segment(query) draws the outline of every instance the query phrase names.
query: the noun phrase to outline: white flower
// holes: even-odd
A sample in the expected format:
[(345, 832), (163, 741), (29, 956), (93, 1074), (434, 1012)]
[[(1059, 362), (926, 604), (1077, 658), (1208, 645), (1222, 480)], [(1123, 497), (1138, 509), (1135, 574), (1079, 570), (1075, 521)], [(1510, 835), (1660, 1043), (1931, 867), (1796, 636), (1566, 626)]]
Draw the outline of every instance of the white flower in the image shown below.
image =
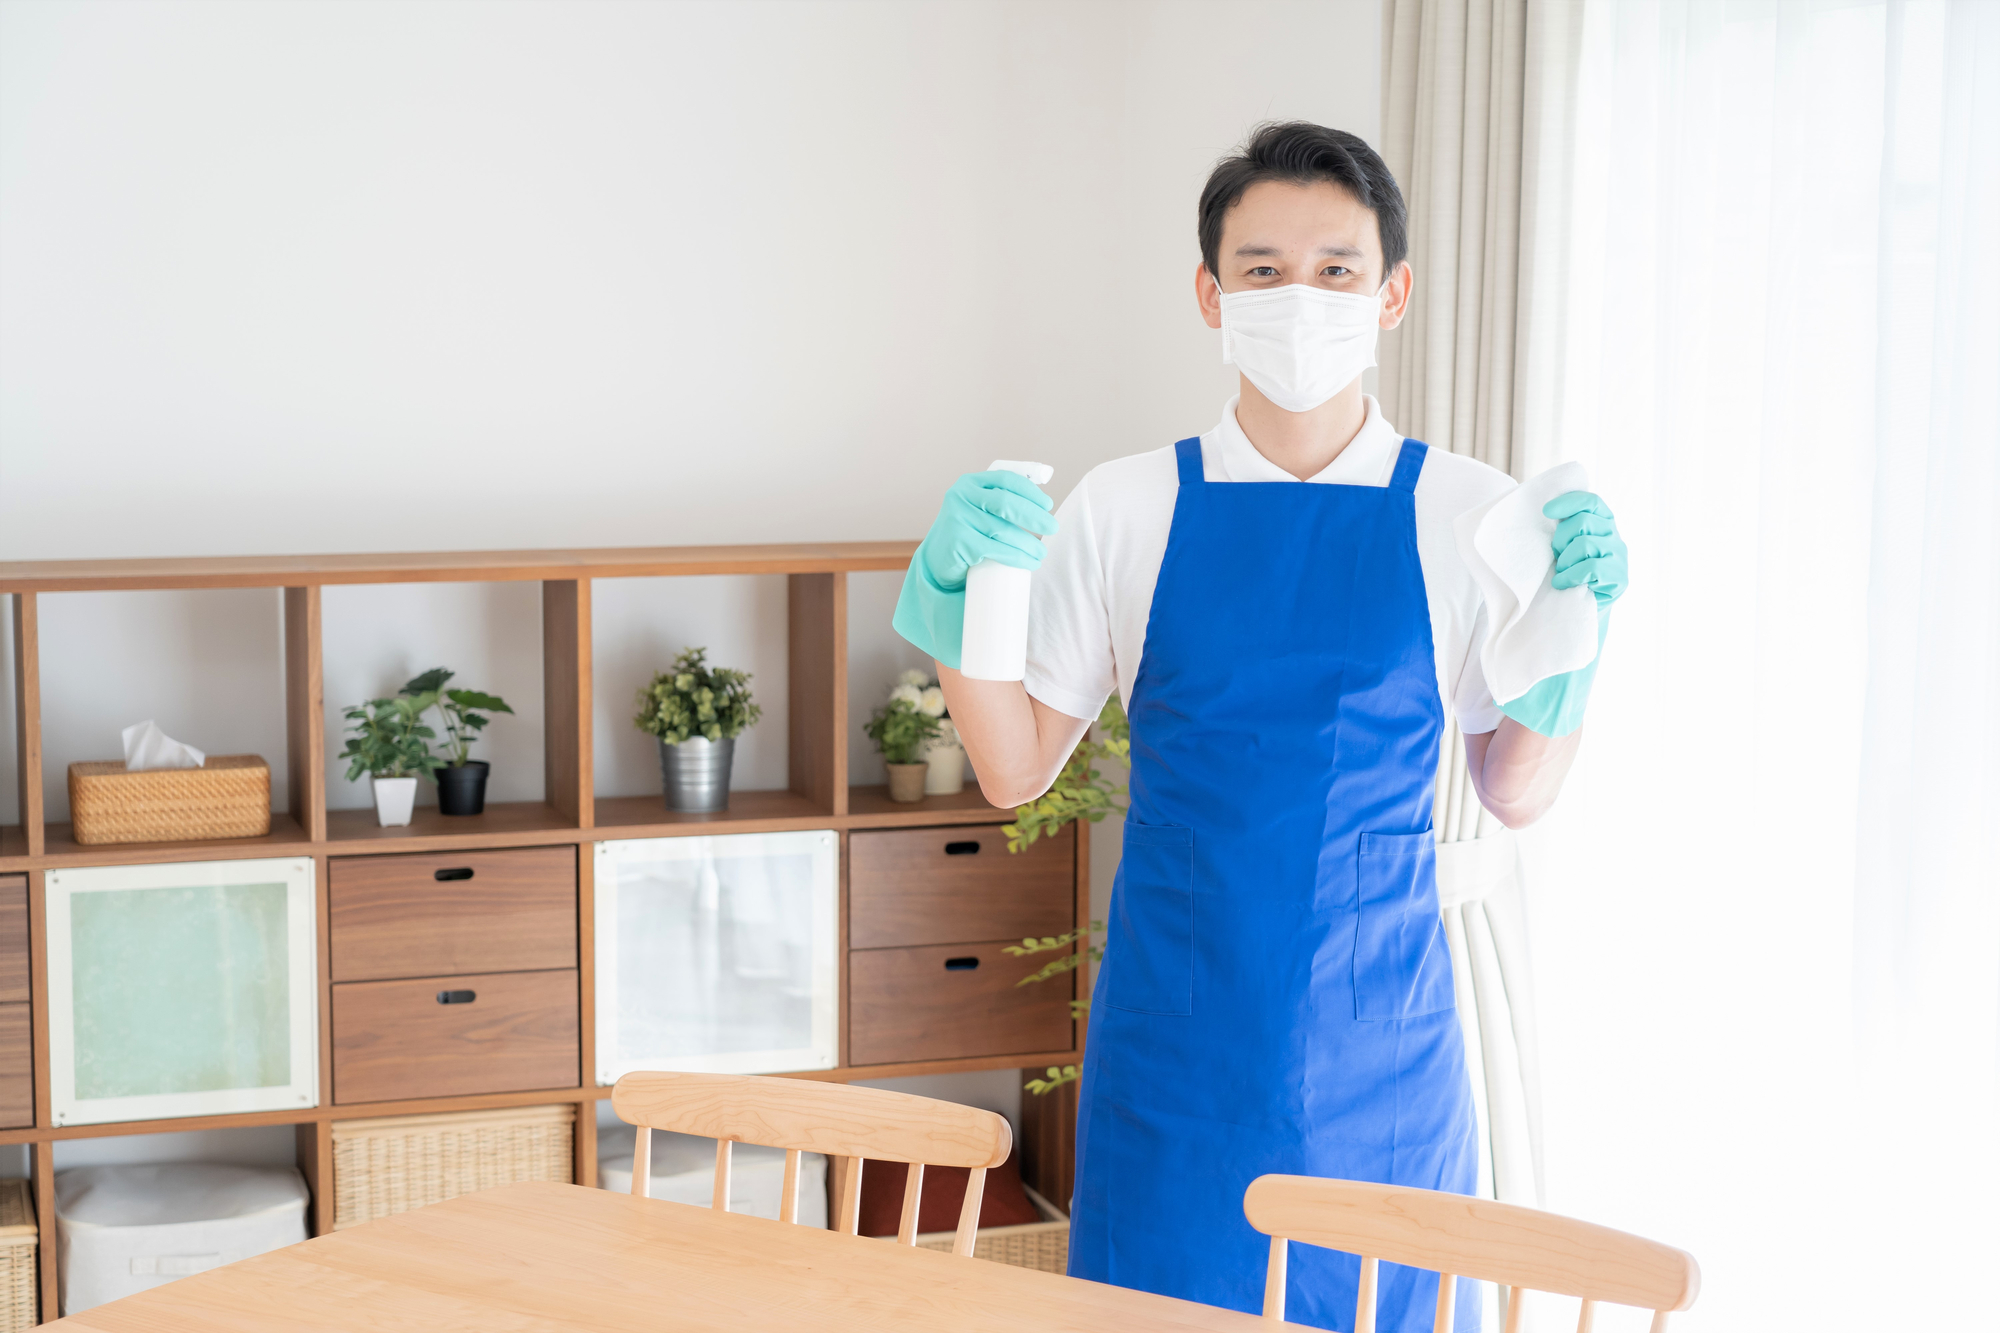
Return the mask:
[(960, 745), (959, 738), (954, 723), (947, 717), (940, 720), (940, 729), (936, 741), (937, 745), (947, 747)]
[(913, 668), (900, 673), (899, 684), (913, 686), (921, 690), (932, 683), (930, 674), (920, 669)]
[(890, 703), (903, 702), (914, 708), (921, 708), (923, 701), (923, 693), (918, 686), (903, 682), (892, 689), (890, 696)]
[(941, 688), (937, 686), (930, 686), (921, 692), (919, 707), (920, 711), (933, 718), (942, 717), (946, 710), (946, 703)]

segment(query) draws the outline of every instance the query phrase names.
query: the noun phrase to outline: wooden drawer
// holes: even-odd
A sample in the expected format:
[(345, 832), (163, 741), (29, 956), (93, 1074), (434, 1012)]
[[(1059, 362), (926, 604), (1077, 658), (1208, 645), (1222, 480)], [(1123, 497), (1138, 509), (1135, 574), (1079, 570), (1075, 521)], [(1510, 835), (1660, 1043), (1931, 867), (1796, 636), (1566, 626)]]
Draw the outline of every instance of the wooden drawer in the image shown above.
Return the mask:
[(29, 978), (29, 945), (27, 889), (25, 876), (0, 876), (0, 1004), (27, 1003), (31, 997)]
[(865, 949), (1003, 939), (1016, 942), (1025, 937), (1060, 934), (1074, 927), (1074, 827), (1069, 826), (1018, 854), (1010, 854), (999, 825), (857, 832), (849, 837), (849, 947)]
[(577, 876), (574, 846), (513, 850), (335, 858), (329, 864), (331, 979), (339, 983), (456, 974), (577, 968)]
[[(580, 1076), (578, 973), (572, 969), (336, 984), (331, 988), (335, 1102), (347, 1104), (391, 1100), (576, 1087)], [(445, 1003), (440, 995), (469, 993), (472, 998)]]
[(1022, 988), (1015, 983), (1050, 960), (1048, 955), (1020, 958), (1005, 953), (1002, 945), (1009, 941), (850, 952), (849, 1062), (854, 1065), (1069, 1050), (1074, 1043), (1070, 1004), (1074, 973)]
[(31, 1007), (25, 1003), (0, 1004), (0, 1128), (29, 1127), (34, 1121), (31, 1030)]

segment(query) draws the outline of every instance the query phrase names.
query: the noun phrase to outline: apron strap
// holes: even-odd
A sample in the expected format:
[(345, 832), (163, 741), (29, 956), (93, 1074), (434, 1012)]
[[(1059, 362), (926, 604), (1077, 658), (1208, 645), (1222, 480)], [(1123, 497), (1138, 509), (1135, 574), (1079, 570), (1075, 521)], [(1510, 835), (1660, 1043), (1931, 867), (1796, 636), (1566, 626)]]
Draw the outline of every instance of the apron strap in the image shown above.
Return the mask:
[(1177, 458), (1179, 484), (1186, 487), (1204, 482), (1204, 475), (1200, 437), (1179, 440), (1175, 446)]
[(1427, 446), (1422, 442), (1407, 437), (1403, 442), (1390, 484), (1390, 489), (1413, 494), (1427, 454)]

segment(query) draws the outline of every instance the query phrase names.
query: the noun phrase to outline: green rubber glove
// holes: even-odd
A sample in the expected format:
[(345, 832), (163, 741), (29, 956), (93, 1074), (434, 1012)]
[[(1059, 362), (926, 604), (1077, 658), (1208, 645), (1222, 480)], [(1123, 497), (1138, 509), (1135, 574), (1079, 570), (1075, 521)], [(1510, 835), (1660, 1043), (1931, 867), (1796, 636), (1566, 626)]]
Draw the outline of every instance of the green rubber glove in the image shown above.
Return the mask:
[(1608, 627), (1610, 608), (1629, 584), (1627, 546), (1617, 531), (1614, 517), (1601, 498), (1586, 491), (1568, 492), (1544, 505), (1544, 515), (1559, 520), (1551, 542), (1556, 558), (1552, 585), (1559, 589), (1588, 585), (1597, 599), (1599, 654), (1583, 667), (1539, 682), (1519, 698), (1499, 705), (1503, 714), (1536, 733), (1556, 739), (1571, 734), (1581, 725)]
[(957, 669), (961, 659), (966, 579), (972, 566), (986, 559), (1029, 570), (1036, 569), (1046, 553), (1041, 538), (1057, 532), (1053, 501), (1028, 479), (1009, 471), (991, 471), (962, 475), (947, 492), (939, 514), (911, 561), (892, 621), (895, 631), (942, 664)]

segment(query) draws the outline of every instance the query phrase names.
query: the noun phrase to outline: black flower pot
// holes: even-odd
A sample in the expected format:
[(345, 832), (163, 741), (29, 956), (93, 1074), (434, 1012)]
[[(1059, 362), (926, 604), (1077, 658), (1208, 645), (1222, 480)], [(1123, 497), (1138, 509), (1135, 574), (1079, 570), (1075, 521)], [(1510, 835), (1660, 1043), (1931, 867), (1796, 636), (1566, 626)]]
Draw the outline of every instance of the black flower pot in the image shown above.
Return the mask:
[(438, 768), (435, 773), (440, 814), (450, 816), (469, 816), (483, 813), (490, 764), (484, 761), (469, 761), (462, 765)]

